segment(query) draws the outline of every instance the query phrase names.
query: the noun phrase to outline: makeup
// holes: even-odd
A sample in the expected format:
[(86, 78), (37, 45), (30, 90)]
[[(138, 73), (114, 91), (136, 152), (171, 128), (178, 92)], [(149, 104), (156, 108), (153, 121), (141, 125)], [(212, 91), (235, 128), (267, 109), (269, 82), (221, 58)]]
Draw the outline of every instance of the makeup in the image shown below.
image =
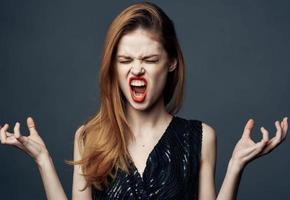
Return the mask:
[(131, 77), (129, 80), (129, 84), (131, 96), (134, 101), (140, 103), (144, 101), (146, 97), (147, 92), (146, 87), (147, 89), (147, 82), (145, 78), (141, 77)]

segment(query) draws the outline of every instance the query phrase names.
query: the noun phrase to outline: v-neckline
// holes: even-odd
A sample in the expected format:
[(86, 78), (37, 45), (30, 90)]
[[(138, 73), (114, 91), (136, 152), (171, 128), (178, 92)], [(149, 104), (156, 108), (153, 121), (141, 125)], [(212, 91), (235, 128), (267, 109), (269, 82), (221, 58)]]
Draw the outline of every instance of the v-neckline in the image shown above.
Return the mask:
[(144, 175), (146, 171), (147, 167), (148, 169), (148, 164), (149, 160), (153, 153), (160, 144), (161, 142), (165, 137), (168, 132), (169, 129), (172, 125), (176, 117), (177, 116), (172, 115), (172, 117), (164, 132), (163, 133), (156, 144), (155, 144), (153, 148), (148, 155), (148, 156), (145, 163), (145, 167), (142, 174), (138, 171), (138, 169), (135, 164), (133, 160), (134, 159), (130, 159), (131, 164), (133, 167), (138, 176), (140, 177), (143, 182), (144, 180)]

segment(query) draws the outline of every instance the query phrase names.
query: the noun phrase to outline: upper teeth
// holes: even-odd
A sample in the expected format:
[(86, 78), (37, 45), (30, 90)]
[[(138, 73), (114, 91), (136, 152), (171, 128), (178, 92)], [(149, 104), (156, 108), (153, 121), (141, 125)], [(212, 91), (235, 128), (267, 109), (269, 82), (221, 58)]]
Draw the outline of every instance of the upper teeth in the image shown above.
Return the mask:
[(141, 80), (132, 80), (131, 83), (132, 86), (144, 86), (145, 84), (145, 82)]

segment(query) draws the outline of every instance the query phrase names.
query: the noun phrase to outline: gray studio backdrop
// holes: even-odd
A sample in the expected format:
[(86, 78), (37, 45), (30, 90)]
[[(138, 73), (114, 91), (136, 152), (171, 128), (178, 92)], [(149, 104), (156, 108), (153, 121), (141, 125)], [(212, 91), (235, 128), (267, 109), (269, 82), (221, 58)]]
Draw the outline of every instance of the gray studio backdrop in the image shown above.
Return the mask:
[[(263, 126), (270, 130), (273, 137), (275, 129), (274, 121), (290, 114), (289, 74), (290, 58), (290, 5), (288, 1), (153, 1), (163, 8), (174, 22), (186, 61), (186, 86), (185, 99), (182, 110), (177, 114), (183, 117), (202, 120), (215, 128), (218, 140), (216, 183), (218, 192), (221, 185), (231, 153), (243, 130), (246, 121), (253, 117), (256, 121), (253, 135), (256, 142), (262, 137), (259, 128)], [(8, 123), (13, 127), (16, 121), (20, 121), (23, 134), (27, 135), (26, 117), (31, 116), (36, 120), (39, 132), (47, 145), (66, 193), (70, 199), (72, 184), (72, 167), (64, 163), (64, 159), (72, 159), (74, 133), (80, 123), (97, 110), (99, 103), (99, 89), (97, 80), (101, 51), (106, 31), (112, 19), (122, 10), (135, 1), (31, 1), (1, 0), (0, 5), (0, 100), (0, 124)], [(238, 195), (239, 200), (260, 199), (287, 199), (290, 195), (290, 147), (289, 138), (270, 154), (249, 164), (243, 174)], [(0, 185), (1, 199), (45, 199), (45, 194), (37, 167), (27, 155), (10, 146), (0, 145)]]

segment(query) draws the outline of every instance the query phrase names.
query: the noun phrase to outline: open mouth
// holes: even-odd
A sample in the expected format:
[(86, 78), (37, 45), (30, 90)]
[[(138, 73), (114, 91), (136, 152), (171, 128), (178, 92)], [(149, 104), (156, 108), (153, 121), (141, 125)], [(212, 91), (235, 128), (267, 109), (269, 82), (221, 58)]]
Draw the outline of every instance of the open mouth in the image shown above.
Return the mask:
[(146, 89), (146, 86), (131, 86), (131, 90), (138, 96), (139, 96), (145, 93)]
[(130, 82), (129, 80), (130, 86), (130, 90), (132, 99), (136, 102), (143, 102), (145, 100), (147, 92), (146, 90), (147, 86), (147, 81), (143, 78), (130, 78)]

